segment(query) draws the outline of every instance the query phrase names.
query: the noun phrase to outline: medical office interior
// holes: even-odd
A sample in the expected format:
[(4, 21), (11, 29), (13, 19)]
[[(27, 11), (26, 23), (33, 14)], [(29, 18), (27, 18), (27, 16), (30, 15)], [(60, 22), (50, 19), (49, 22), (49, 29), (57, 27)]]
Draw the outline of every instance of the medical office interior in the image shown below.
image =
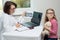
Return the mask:
[[(15, 28), (15, 27), (10, 29), (10, 31), (6, 31), (1, 33), (3, 27), (1, 26), (0, 27), (0, 32), (1, 36), (0, 34), (0, 40), (42, 40), (41, 35), (41, 33), (44, 27), (44, 22), (45, 14), (47, 9), (51, 8), (55, 10), (55, 14), (58, 21), (58, 40), (60, 40), (60, 7), (59, 3), (60, 5), (60, 0), (0, 0), (0, 17), (1, 19), (0, 18), (0, 22), (2, 18), (1, 17), (1, 16), (3, 13), (3, 7), (6, 1), (11, 1), (17, 4), (17, 8), (15, 10), (14, 14), (12, 16), (16, 19), (18, 23), (21, 23), (21, 27), (19, 28)], [(35, 24), (32, 25), (26, 22), (35, 22), (39, 24), (40, 25), (33, 25)], [(38, 18), (36, 18), (38, 16), (40, 15), (40, 17)], [(36, 20), (39, 19), (39, 21)], [(7, 20), (5, 21), (7, 22)], [(24, 14), (23, 15), (23, 13), (24, 13)], [(35, 17), (35, 20), (34, 18)], [(12, 22), (13, 22), (13, 21), (12, 20)], [(1, 22), (0, 24), (1, 25)], [(8, 25), (9, 24), (7, 24), (7, 25)]]

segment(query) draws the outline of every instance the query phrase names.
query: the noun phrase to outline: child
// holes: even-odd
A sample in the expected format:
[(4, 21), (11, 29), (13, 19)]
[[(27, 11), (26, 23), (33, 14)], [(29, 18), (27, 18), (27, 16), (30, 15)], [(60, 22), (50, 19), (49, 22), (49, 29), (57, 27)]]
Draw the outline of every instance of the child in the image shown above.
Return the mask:
[[(58, 32), (57, 34), (58, 30), (58, 26), (57, 19), (56, 18), (54, 9), (50, 8), (46, 10), (45, 20), (44, 24), (45, 23), (49, 21), (50, 21), (51, 25), (50, 27), (52, 28), (50, 28), (46, 26), (44, 26), (44, 30), (45, 29), (49, 31), (48, 39), (47, 37), (46, 40), (58, 40), (58, 34), (57, 36)], [(45, 40), (45, 39), (44, 38), (44, 40)]]

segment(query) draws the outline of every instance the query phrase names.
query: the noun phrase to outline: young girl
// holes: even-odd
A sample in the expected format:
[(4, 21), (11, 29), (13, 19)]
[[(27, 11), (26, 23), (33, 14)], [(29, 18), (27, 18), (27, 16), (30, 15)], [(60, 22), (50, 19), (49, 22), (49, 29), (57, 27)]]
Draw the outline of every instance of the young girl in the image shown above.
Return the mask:
[(50, 32), (48, 33), (50, 34), (46, 40), (58, 40), (58, 34), (57, 36), (58, 29), (58, 25), (57, 20), (55, 15), (55, 11), (52, 9), (50, 8), (46, 10), (45, 20), (44, 24), (45, 23), (49, 21), (51, 22), (51, 28), (49, 28), (45, 26), (43, 27)]

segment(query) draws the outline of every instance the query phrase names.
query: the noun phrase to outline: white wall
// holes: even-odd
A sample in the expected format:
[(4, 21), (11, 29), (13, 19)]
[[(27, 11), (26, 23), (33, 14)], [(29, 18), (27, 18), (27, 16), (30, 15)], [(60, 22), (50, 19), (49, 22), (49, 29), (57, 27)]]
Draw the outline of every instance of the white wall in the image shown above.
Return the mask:
[[(46, 11), (46, 9), (48, 9), (48, 8), (53, 8), (55, 11), (56, 12), (56, 16), (57, 16), (58, 22), (60, 24), (60, 21), (59, 20), (60, 20), (60, 15), (59, 14), (60, 13), (60, 6), (59, 3), (60, 3), (60, 0), (31, 0), (31, 3), (32, 3), (32, 8), (34, 10), (43, 12), (44, 15), (45, 15), (45, 11)], [(60, 25), (59, 25), (58, 31), (60, 29)], [(59, 35), (60, 35), (60, 31), (59, 31)], [(44, 18), (44, 17), (43, 18)], [(43, 19), (42, 19), (43, 20)], [(42, 22), (43, 22), (43, 21)]]

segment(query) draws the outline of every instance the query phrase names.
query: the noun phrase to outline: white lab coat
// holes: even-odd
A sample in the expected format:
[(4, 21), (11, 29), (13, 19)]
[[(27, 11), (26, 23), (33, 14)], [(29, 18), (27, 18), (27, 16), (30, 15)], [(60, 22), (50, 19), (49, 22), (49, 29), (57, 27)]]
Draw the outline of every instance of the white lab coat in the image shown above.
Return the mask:
[(15, 27), (17, 26), (15, 26), (17, 22), (15, 18), (11, 15), (9, 15), (5, 13), (3, 13), (0, 19), (3, 21), (1, 22), (0, 23), (1, 25), (0, 26), (1, 30), (0, 28), (0, 40), (2, 36), (1, 36), (3, 32), (8, 32), (16, 30), (13, 28)]
[(16, 19), (11, 15), (5, 14), (3, 15), (4, 17), (3, 22), (3, 26), (6, 32), (14, 31), (13, 30), (13, 28), (17, 26), (15, 26), (17, 22)]

